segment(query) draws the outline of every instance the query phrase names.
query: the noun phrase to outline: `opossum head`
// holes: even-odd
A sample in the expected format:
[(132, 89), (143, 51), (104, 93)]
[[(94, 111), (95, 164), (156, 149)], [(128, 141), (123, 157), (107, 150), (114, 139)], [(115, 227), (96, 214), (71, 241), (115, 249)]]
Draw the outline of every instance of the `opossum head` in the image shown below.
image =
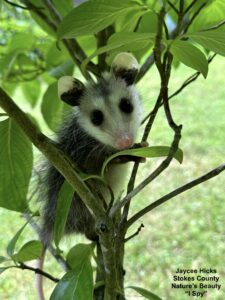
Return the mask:
[(97, 83), (84, 85), (81, 81), (70, 76), (65, 76), (59, 79), (58, 86), (59, 97), (64, 101), (70, 105), (75, 106), (75, 113), (80, 126), (91, 136), (105, 145), (119, 150), (129, 148), (133, 145), (142, 117), (142, 105), (138, 94), (133, 84), (138, 71), (138, 64), (135, 58), (130, 53), (122, 53), (117, 55), (112, 64), (111, 72), (104, 75)]

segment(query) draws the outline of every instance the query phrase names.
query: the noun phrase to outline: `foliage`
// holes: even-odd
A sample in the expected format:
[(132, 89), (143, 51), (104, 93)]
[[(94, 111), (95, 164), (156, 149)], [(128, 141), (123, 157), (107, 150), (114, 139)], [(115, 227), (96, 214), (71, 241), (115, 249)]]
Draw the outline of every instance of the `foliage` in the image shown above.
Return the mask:
[[(100, 77), (102, 72), (110, 68), (110, 64), (115, 55), (122, 51), (131, 51), (138, 59), (142, 66), (146, 66), (145, 60), (154, 50), (154, 56), (163, 84), (169, 81), (170, 57), (207, 77), (209, 61), (213, 53), (225, 56), (225, 33), (223, 24), (225, 17), (225, 4), (221, 1), (165, 1), (160, 6), (159, 1), (141, 0), (123, 1), (113, 0), (109, 2), (105, 0), (90, 0), (74, 8), (70, 0), (64, 1), (54, 0), (52, 5), (47, 1), (31, 1), (19, 1), (14, 7), (3, 1), (1, 10), (2, 18), (2, 46), (0, 50), (0, 78), (2, 87), (11, 96), (24, 95), (25, 101), (17, 103), (23, 106), (31, 118), (35, 118), (41, 128), (48, 128), (48, 132), (55, 131), (60, 123), (63, 114), (70, 109), (57, 100), (57, 79), (63, 75), (81, 74), (90, 80), (90, 74)], [(0, 186), (0, 204), (2, 208), (23, 213), (28, 212), (32, 215), (36, 212), (29, 202), (32, 170), (33, 164), (32, 144), (19, 126), (0, 110), (0, 147), (1, 151)], [(93, 254), (92, 244), (89, 251), (80, 251), (78, 244), (75, 249), (71, 249), (68, 258), (72, 267), (62, 278), (54, 290), (50, 299), (62, 299), (62, 293), (66, 292), (66, 299), (92, 299), (93, 289), (93, 270), (90, 258)], [(11, 259), (13, 264), (21, 263), (41, 256), (42, 246), (39, 241), (32, 240), (27, 243), (14, 255), (14, 250), (17, 240), (25, 227), (22, 227), (11, 241), (7, 249), (8, 257), (0, 259), (2, 263)], [(54, 236), (55, 243), (58, 248), (64, 228), (73, 191), (66, 182), (62, 187), (59, 197)], [(148, 148), (149, 153), (144, 153), (144, 149), (127, 150), (131, 155), (145, 157), (153, 157), (166, 156), (169, 164), (173, 156), (182, 162), (182, 152), (178, 148), (179, 141), (174, 138), (174, 142), (177, 146)], [(149, 299), (159, 299), (159, 297), (139, 287), (132, 287), (143, 296)], [(178, 136), (178, 128), (169, 114), (169, 109), (165, 109), (169, 124)], [(163, 69), (168, 63), (167, 78), (163, 77)], [(162, 89), (160, 96), (166, 98), (166, 92)], [(106, 161), (101, 174), (103, 179), (105, 166), (110, 161)], [(81, 264), (73, 265), (78, 256)], [(141, 68), (141, 77), (146, 74)], [(126, 155), (126, 151), (115, 155)], [(39, 122), (38, 114), (43, 119)], [(15, 22), (16, 17), (20, 22)], [(24, 10), (21, 6), (28, 8)]]

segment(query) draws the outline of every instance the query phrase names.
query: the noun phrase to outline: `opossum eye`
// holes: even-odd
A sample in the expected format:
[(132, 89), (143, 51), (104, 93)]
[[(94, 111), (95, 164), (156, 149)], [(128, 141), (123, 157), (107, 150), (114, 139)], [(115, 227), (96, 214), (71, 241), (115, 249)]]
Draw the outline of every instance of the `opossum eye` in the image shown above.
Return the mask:
[(122, 98), (120, 101), (119, 106), (120, 110), (125, 113), (128, 114), (130, 114), (133, 110), (133, 106), (130, 101), (130, 100), (126, 98)]
[(93, 110), (91, 113), (91, 121), (95, 126), (99, 126), (103, 123), (104, 119), (104, 115), (103, 114), (100, 110)]

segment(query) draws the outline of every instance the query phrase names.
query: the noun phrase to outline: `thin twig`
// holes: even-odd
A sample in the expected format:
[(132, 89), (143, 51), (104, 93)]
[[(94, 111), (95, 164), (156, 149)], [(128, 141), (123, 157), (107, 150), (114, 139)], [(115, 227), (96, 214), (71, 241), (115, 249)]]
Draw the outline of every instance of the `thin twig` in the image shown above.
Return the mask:
[[(50, 1), (46, 0), (42, 0), (44, 5), (45, 5), (49, 12), (52, 18), (51, 19), (42, 12), (39, 8), (34, 5), (29, 1), (26, 0), (24, 1), (29, 9), (34, 11), (53, 31), (53, 32), (57, 33), (59, 22), (60, 24), (61, 18), (59, 14), (52, 3)], [(82, 72), (81, 67), (81, 63), (86, 57), (86, 56), (83, 50), (75, 39), (67, 40), (69, 39), (62, 39), (63, 42), (74, 62)], [(87, 70), (91, 72), (97, 76), (99, 76), (98, 68), (97, 67), (94, 63), (90, 62), (87, 66)], [(92, 80), (91, 76), (86, 72), (85, 76), (88, 80)]]
[[(133, 189), (136, 176), (138, 168), (138, 163), (134, 166), (130, 180), (128, 186), (128, 193), (121, 201), (116, 203), (112, 208), (110, 212), (110, 216), (114, 216), (118, 210), (125, 206), (122, 220), (123, 224), (125, 224), (128, 213), (130, 202), (132, 198), (138, 193), (148, 184), (161, 174), (169, 165), (172, 159), (178, 148), (179, 143), (181, 136), (181, 132), (182, 126), (177, 126), (173, 120), (168, 101), (168, 84), (170, 76), (172, 60), (172, 56), (170, 53), (166, 53), (166, 58), (165, 62), (168, 62), (164, 65), (161, 61), (161, 44), (163, 23), (165, 12), (164, 8), (162, 8), (159, 15), (157, 35), (156, 34), (154, 52), (155, 62), (161, 77), (161, 86), (160, 93), (154, 108), (154, 114), (152, 114), (145, 129), (143, 139), (147, 138), (154, 120), (158, 111), (162, 99), (163, 99), (164, 107), (168, 122), (170, 126), (174, 131), (174, 138), (172, 143), (170, 149), (169, 153), (166, 159), (144, 180), (134, 189)], [(181, 13), (183, 9), (183, 5), (181, 5)], [(180, 18), (180, 22), (182, 22), (182, 18)], [(179, 29), (177, 32), (179, 33)]]
[(37, 274), (39, 274), (47, 278), (56, 283), (59, 282), (59, 279), (55, 277), (54, 277), (50, 274), (38, 268), (34, 268), (27, 265), (23, 263), (19, 263), (21, 264), (15, 266), (15, 268), (18, 268), (24, 270), (29, 270), (35, 272)]
[[(183, 91), (183, 89), (187, 87), (190, 83), (194, 82), (199, 76), (202, 73), (198, 72), (193, 73), (191, 76), (187, 78), (181, 86), (181, 87), (177, 89), (174, 93), (170, 95), (168, 99), (170, 100), (171, 99)], [(153, 109), (149, 114), (145, 116), (141, 124), (144, 124), (149, 118), (150, 117), (155, 114), (155, 110)], [(217, 54), (214, 54), (208, 59), (208, 63), (211, 63), (215, 57), (216, 55)], [(160, 104), (160, 108), (162, 105), (162, 101)]]
[[(139, 162), (136, 162), (133, 168), (127, 189), (126, 201), (122, 216), (120, 226), (122, 226), (123, 227), (127, 220), (127, 217), (129, 212), (130, 202), (132, 198), (127, 195), (131, 195), (132, 190), (133, 191), (136, 178), (139, 166)], [(142, 138), (142, 142), (146, 141), (148, 137), (154, 120), (158, 109), (157, 110), (158, 102), (162, 100), (161, 99), (159, 95), (157, 102), (156, 100), (155, 111), (156, 111), (154, 117), (151, 117), (145, 128), (144, 133)], [(158, 46), (160, 50), (158, 51), (161, 51), (161, 45), (162, 32), (163, 22), (164, 18), (159, 18), (159, 20), (158, 33), (155, 40), (159, 40)], [(117, 202), (110, 212), (113, 216), (116, 212), (118, 208), (119, 209), (123, 207), (121, 206), (117, 208), (116, 208), (119, 202)], [(163, 8), (163, 13), (165, 12)], [(154, 55), (153, 58), (154, 60)]]
[(225, 170), (225, 163), (218, 167), (192, 181), (176, 189), (162, 197), (152, 203), (137, 213), (128, 220), (127, 224), (127, 228), (129, 227), (135, 222), (147, 213), (166, 202), (167, 201), (188, 190), (218, 175), (223, 171)]
[(20, 8), (24, 10), (29, 10), (30, 8), (29, 7), (20, 5), (12, 2), (8, 0), (2, 0), (8, 4), (17, 8)]
[(135, 82), (136, 80), (136, 83), (140, 81), (149, 70), (154, 64), (154, 56), (152, 52), (151, 54), (145, 61), (141, 67), (139, 73), (138, 72)]
[(139, 234), (142, 229), (143, 227), (144, 229), (144, 225), (142, 223), (138, 228), (136, 232), (127, 238), (125, 238), (124, 242), (126, 243), (128, 241)]
[(206, 31), (215, 30), (223, 26), (224, 24), (225, 26), (225, 20), (213, 26), (206, 29), (201, 30), (204, 32)]
[(171, 1), (167, 0), (167, 2), (172, 9), (178, 14), (179, 14), (179, 11)]
[(115, 203), (110, 212), (110, 216), (113, 217), (119, 209), (120, 209), (125, 205), (130, 202), (131, 198), (132, 198), (142, 191), (145, 187), (162, 173), (169, 165), (173, 157), (172, 154), (174, 150), (178, 148), (178, 146), (181, 136), (180, 132), (181, 132), (182, 127), (179, 127), (177, 132), (174, 137), (174, 139), (171, 146), (171, 150), (169, 154), (166, 158), (153, 172), (136, 187), (119, 202)]
[(204, 2), (194, 14), (188, 23), (185, 29), (184, 30), (183, 34), (184, 32), (184, 34), (187, 33), (188, 30), (193, 23), (194, 21), (198, 16), (204, 7), (206, 6), (207, 2)]
[(191, 2), (189, 6), (185, 9), (184, 14), (187, 14), (194, 5), (198, 0), (193, 0), (195, 1)]
[[(192, 74), (190, 77), (185, 80), (185, 81), (178, 90), (177, 90), (172, 94), (169, 96), (169, 100), (176, 96), (177, 95), (186, 87), (191, 83), (195, 81), (199, 76), (201, 73), (199, 72), (195, 72), (197, 73)], [(216, 55), (216, 53), (214, 54), (208, 59), (208, 63), (210, 64), (212, 62)]]

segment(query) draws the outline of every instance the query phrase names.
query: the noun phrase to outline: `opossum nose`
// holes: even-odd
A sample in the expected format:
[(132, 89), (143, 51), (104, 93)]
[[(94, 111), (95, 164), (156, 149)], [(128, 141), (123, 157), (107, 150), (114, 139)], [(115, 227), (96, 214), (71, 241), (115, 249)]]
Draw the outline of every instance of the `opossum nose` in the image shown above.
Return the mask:
[(128, 135), (123, 135), (119, 137), (118, 137), (115, 143), (116, 148), (120, 150), (126, 149), (130, 148), (133, 144), (133, 139)]

